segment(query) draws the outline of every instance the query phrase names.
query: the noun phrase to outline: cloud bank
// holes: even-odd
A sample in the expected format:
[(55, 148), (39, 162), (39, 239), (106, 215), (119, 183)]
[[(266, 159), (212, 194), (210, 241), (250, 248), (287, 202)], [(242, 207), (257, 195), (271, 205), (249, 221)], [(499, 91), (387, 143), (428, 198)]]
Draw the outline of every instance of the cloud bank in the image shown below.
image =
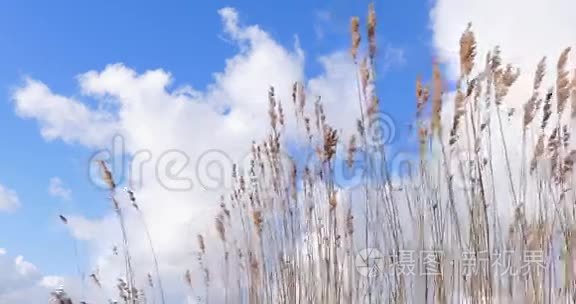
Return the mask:
[[(191, 85), (173, 86), (173, 75), (161, 69), (138, 72), (120, 63), (111, 64), (100, 70), (89, 71), (76, 77), (82, 94), (78, 97), (67, 97), (54, 92), (40, 80), (28, 78), (24, 84), (16, 89), (12, 98), (19, 117), (37, 120), (42, 136), (48, 141), (57, 140), (94, 149), (109, 149), (115, 135), (120, 135), (123, 147), (122, 155), (148, 158), (141, 167), (135, 168), (139, 187), (135, 190), (142, 217), (127, 204), (127, 197), (120, 193), (119, 198), (126, 210), (130, 244), (139, 277), (145, 280), (147, 272), (152, 272), (152, 261), (148, 241), (142, 231), (145, 226), (149, 229), (160, 261), (160, 268), (170, 298), (179, 300), (185, 291), (183, 275), (186, 268), (195, 266), (194, 255), (196, 234), (204, 233), (209, 243), (212, 238), (214, 217), (219, 205), (219, 197), (228, 190), (220, 185), (210, 186), (214, 174), (225, 177), (231, 176), (232, 162), (241, 162), (250, 151), (250, 142), (264, 140), (269, 128), (269, 87), (274, 86), (276, 96), (286, 112), (293, 111), (292, 98), (292, 83), (303, 80), (309, 88), (310, 106), (314, 103), (315, 96), (322, 96), (329, 122), (343, 130), (354, 130), (358, 112), (354, 67), (346, 52), (337, 52), (319, 58), (324, 70), (318, 77), (306, 79), (304, 73), (305, 55), (296, 42), (292, 48), (283, 47), (258, 25), (242, 25), (237, 10), (226, 8), (219, 11), (226, 37), (238, 47), (238, 53), (227, 60), (224, 70), (213, 75), (214, 81), (202, 90)], [(103, 218), (90, 219), (79, 215), (68, 215), (70, 231), (77, 238), (88, 242), (92, 252), (90, 270), (98, 275), (109, 298), (115, 297), (115, 284), (123, 261), (112, 251), (120, 242), (117, 220), (111, 213)], [(159, 183), (158, 174), (173, 174), (178, 171), (179, 176), (190, 177), (169, 185)], [(166, 172), (158, 172), (156, 165), (163, 162), (167, 151), (182, 151), (186, 157), (173, 157), (165, 164)], [(51, 194), (63, 197), (70, 195), (58, 180), (51, 180)], [(295, 134), (299, 128), (295, 125), (288, 125), (285, 134)], [(188, 191), (170, 191), (171, 186), (185, 185)], [(97, 106), (90, 106), (83, 98), (97, 100)], [(211, 165), (215, 162), (223, 166), (213, 171)], [(102, 203), (109, 204), (103, 192)], [(95, 289), (94, 284), (86, 283), (87, 288)], [(198, 169), (205, 178), (199, 179)], [(114, 173), (122, 173), (118, 167)]]
[(20, 200), (16, 192), (0, 184), (0, 212), (8, 212), (13, 211), (18, 208), (21, 204)]
[(0, 283), (0, 304), (27, 303), (46, 303), (48, 300), (48, 293), (51, 288), (57, 287), (60, 281), (58, 277), (44, 277), (37, 268), (36, 266), (27, 261), (21, 256), (17, 256), (13, 258), (9, 256), (6, 250), (0, 248)]

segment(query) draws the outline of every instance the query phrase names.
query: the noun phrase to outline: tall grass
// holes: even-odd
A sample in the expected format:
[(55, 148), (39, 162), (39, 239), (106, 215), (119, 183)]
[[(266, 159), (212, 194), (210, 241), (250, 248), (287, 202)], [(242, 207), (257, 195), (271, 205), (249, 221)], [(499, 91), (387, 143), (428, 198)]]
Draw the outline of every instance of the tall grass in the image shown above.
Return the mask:
[[(294, 85), (295, 120), (303, 123), (301, 137), (318, 155), (312, 162), (285, 161), (283, 136), (285, 125), (276, 118), (281, 115), (272, 93), (270, 104), (271, 132), (268, 140), (254, 146), (253, 160), (245, 175), (237, 177), (234, 192), (224, 204), (216, 225), (219, 231), (233, 231), (226, 238), (222, 237), (225, 265), (239, 263), (248, 267), (225, 271), (226, 282), (233, 276), (240, 282), (239, 287), (225, 284), (226, 292), (237, 294), (234, 303), (542, 303), (573, 302), (574, 296), (573, 238), (575, 193), (571, 186), (575, 152), (570, 143), (571, 123), (567, 108), (574, 107), (575, 82), (566, 70), (569, 49), (562, 51), (556, 64), (555, 87), (544, 91), (542, 86), (546, 71), (546, 59), (540, 61), (526, 104), (520, 109), (512, 108), (506, 99), (521, 73), (511, 65), (504, 64), (498, 47), (482, 62), (476, 56), (476, 39), (470, 26), (460, 40), (460, 74), (452, 102), (446, 102), (445, 85), (439, 65), (434, 64), (430, 88), (419, 79), (416, 84), (415, 104), (421, 156), (404, 175), (391, 172), (386, 147), (368, 145), (368, 132), (381, 107), (374, 90), (375, 38), (376, 17), (371, 6), (367, 20), (367, 56), (360, 59), (361, 36), (359, 18), (351, 20), (352, 43), (351, 54), (358, 67), (358, 101), (363, 115), (359, 117), (357, 134), (346, 140), (328, 123), (320, 102), (309, 107), (301, 84)], [(358, 158), (369, 171), (354, 195), (338, 189), (337, 170), (344, 162), (352, 166)], [(376, 268), (368, 273), (359, 269), (364, 261), (359, 253), (365, 247), (382, 253), (382, 260), (370, 260)], [(520, 132), (512, 134), (515, 122), (521, 122)], [(516, 110), (524, 112), (520, 120), (514, 117)], [(443, 106), (450, 104), (455, 108), (444, 112)], [(311, 116), (304, 108), (314, 108)], [(348, 155), (338, 154), (342, 147)]]
[[(569, 49), (562, 51), (554, 67), (554, 86), (544, 88), (548, 59), (539, 61), (531, 90), (527, 92), (525, 105), (515, 109), (509, 95), (520, 75), (517, 69), (503, 62), (500, 50), (496, 48), (483, 59), (477, 58), (475, 36), (470, 26), (460, 39), (460, 72), (454, 94), (445, 94), (445, 83), (439, 63), (434, 63), (430, 85), (416, 79), (414, 103), (420, 155), (402, 172), (394, 172), (390, 155), (384, 144), (375, 144), (371, 137), (382, 107), (375, 90), (375, 67), (377, 63), (376, 16), (371, 5), (367, 20), (366, 35), (367, 49), (363, 51), (360, 18), (351, 19), (351, 55), (357, 67), (358, 104), (361, 112), (354, 135), (346, 139), (329, 123), (321, 101), (311, 102), (302, 83), (294, 83), (292, 98), (293, 115), (288, 116), (271, 88), (269, 94), (270, 133), (265, 141), (253, 144), (250, 165), (233, 170), (234, 190), (222, 199), (219, 213), (214, 222), (219, 241), (208, 248), (202, 235), (198, 235), (197, 269), (183, 271), (184, 279), (198, 303), (568, 303), (576, 302), (575, 273), (576, 191), (572, 188), (576, 153), (569, 137), (576, 114), (576, 76), (567, 71)], [(126, 269), (122, 287), (124, 303), (141, 303), (136, 288), (122, 213), (112, 198), (121, 226)], [(298, 156), (286, 153), (286, 130), (290, 119), (294, 119), (300, 143), (314, 154), (305, 162), (298, 161)], [(353, 170), (361, 165), (366, 173), (360, 185), (351, 191), (341, 189), (337, 169)], [(103, 165), (105, 179), (113, 192), (116, 187), (110, 174)], [(163, 294), (158, 265), (156, 261), (157, 288)], [(207, 256), (218, 257), (222, 263), (209, 263)]]

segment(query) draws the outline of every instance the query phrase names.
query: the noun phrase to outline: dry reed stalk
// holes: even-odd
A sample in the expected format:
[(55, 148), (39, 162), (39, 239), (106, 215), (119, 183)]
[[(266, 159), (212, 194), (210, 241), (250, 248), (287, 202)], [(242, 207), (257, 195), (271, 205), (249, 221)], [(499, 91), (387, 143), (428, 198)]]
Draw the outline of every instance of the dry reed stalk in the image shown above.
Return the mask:
[(566, 48), (561, 54), (558, 60), (557, 67), (556, 90), (557, 108), (557, 112), (560, 116), (563, 113), (567, 102), (570, 96), (570, 85), (569, 72), (565, 70), (571, 48)]
[(573, 119), (576, 118), (576, 70), (574, 70), (573, 74), (573, 78), (571, 84), (571, 107), (572, 113), (571, 111), (571, 116)]
[(375, 10), (374, 3), (370, 3), (368, 11), (367, 26), (367, 34), (369, 46), (369, 57), (371, 61), (372, 62), (373, 62), (376, 56), (377, 45), (376, 40), (376, 24), (377, 26), (376, 14)]
[[(362, 180), (359, 199), (343, 191), (336, 193), (338, 178), (334, 176), (339, 160), (335, 149), (342, 144), (338, 131), (329, 125), (322, 103), (318, 100), (311, 109), (305, 109), (305, 88), (297, 82), (291, 87), (295, 120), (304, 120), (306, 131), (304, 148), (317, 152), (319, 157), (307, 162), (299, 173), (297, 161), (292, 160), (288, 167), (280, 159), (286, 144), (281, 128), (290, 119), (276, 98), (273, 87), (269, 92), (270, 136), (260, 145), (252, 144), (253, 159), (248, 175), (233, 169), (234, 188), (220, 203), (221, 209), (215, 220), (215, 228), (224, 248), (223, 263), (205, 265), (204, 257), (212, 255), (201, 234), (197, 237), (199, 266), (204, 275), (206, 298), (199, 302), (210, 303), (211, 267), (217, 272), (224, 266), (225, 301), (234, 294), (234, 303), (394, 303), (498, 303), (500, 294), (508, 294), (507, 302), (554, 303), (572, 303), (573, 272), (560, 273), (562, 267), (572, 271), (573, 261), (554, 263), (541, 271), (529, 270), (522, 278), (511, 275), (501, 277), (490, 269), (464, 274), (443, 253), (468, 253), (470, 263), (485, 263), (482, 252), (514, 250), (510, 266), (519, 266), (522, 250), (546, 250), (546, 258), (551, 257), (548, 248), (566, 247), (568, 256), (575, 256), (572, 227), (576, 218), (572, 204), (576, 194), (565, 186), (571, 183), (576, 151), (571, 149), (571, 131), (552, 111), (554, 92), (559, 102), (555, 113), (563, 114), (566, 101), (576, 90), (576, 84), (568, 85), (565, 60), (559, 60), (556, 85), (544, 96), (539, 96), (546, 68), (544, 58), (538, 65), (528, 101), (524, 104), (522, 142), (519, 172), (512, 172), (509, 155), (515, 155), (505, 131), (513, 131), (511, 120), (501, 120), (501, 112), (510, 115), (513, 109), (506, 109), (506, 97), (519, 76), (519, 71), (503, 61), (498, 47), (487, 57), (485, 70), (476, 74), (476, 40), (469, 26), (460, 40), (461, 77), (456, 94), (454, 116), (451, 122), (442, 122), (443, 81), (439, 64), (434, 62), (431, 93), (418, 78), (416, 85), (416, 108), (421, 166), (419, 174), (411, 173), (394, 188), (389, 173), (370, 173), (370, 179)], [(431, 251), (430, 261), (439, 267), (439, 276), (416, 279), (396, 269), (373, 277), (362, 277), (355, 263), (357, 244), (386, 251), (385, 267), (396, 266), (408, 250)], [(358, 90), (360, 107), (369, 104), (365, 114), (375, 113), (378, 98), (373, 91), (376, 19), (371, 5), (368, 15), (368, 59), (359, 64)], [(373, 170), (376, 157), (352, 136), (348, 141), (345, 159), (350, 167), (358, 156)], [(360, 46), (359, 19), (353, 18), (351, 23), (352, 41), (351, 55), (356, 60)], [(130, 296), (144, 302), (144, 296), (134, 291), (128, 280), (118, 282), (119, 290), (127, 300)], [(467, 147), (465, 154), (455, 159), (454, 169), (445, 148), (446, 143), (454, 148)], [(455, 168), (468, 175), (460, 189), (452, 173)], [(430, 93), (431, 97), (431, 126), (422, 123)], [(436, 136), (442, 157), (432, 154), (429, 136)], [(103, 169), (104, 180), (112, 192), (116, 187), (110, 172)], [(359, 134), (363, 140), (366, 135), (364, 116), (357, 120)], [(187, 269), (183, 279), (192, 290), (191, 271)], [(450, 137), (445, 143), (441, 130), (448, 123)], [(499, 127), (501, 142), (491, 136), (494, 127)], [(499, 214), (511, 209), (511, 224)], [(113, 199), (114, 207), (122, 220), (122, 211), (118, 202)], [(529, 128), (541, 111), (542, 119), (539, 125)], [(531, 160), (524, 157), (529, 148), (534, 148)], [(536, 131), (537, 139), (533, 142), (528, 131)], [(494, 161), (502, 153), (505, 164)], [(228, 272), (229, 262), (239, 267)], [(385, 156), (381, 156), (382, 166), (388, 166)], [(515, 193), (515, 185), (520, 185), (520, 196)], [(489, 123), (494, 115), (498, 125)], [(364, 214), (363, 218), (354, 218), (355, 213)], [(228, 283), (235, 279), (237, 287)], [(553, 294), (547, 290), (560, 290)]]
[(543, 132), (546, 128), (551, 117), (552, 113), (552, 105), (551, 103), (553, 95), (553, 90), (554, 89), (550, 88), (547, 94), (544, 102), (543, 111), (542, 121), (541, 125), (541, 129)]
[(455, 98), (454, 103), (454, 109), (453, 124), (450, 133), (450, 138), (449, 143), (452, 147), (457, 142), (458, 138), (458, 131), (460, 122), (464, 117), (466, 113), (465, 97), (460, 87), (458, 87)]
[(461, 71), (461, 75), (468, 77), (471, 73), (473, 69), (475, 61), (476, 51), (476, 42), (474, 34), (471, 29), (472, 25), (470, 23), (466, 30), (461, 37), (460, 42), (460, 57)]
[(546, 69), (546, 57), (544, 57), (539, 63), (536, 71), (533, 86), (533, 92), (530, 98), (524, 106), (524, 116), (523, 123), (525, 128), (527, 128), (533, 120), (536, 115), (536, 110), (537, 112), (538, 107), (537, 103), (539, 99), (539, 90), (543, 81)]
[(348, 168), (352, 168), (352, 167), (354, 164), (356, 154), (357, 150), (356, 141), (356, 136), (354, 135), (353, 134), (350, 138), (348, 145), (347, 156), (347, 162)]
[(442, 102), (444, 91), (441, 72), (439, 65), (436, 61), (433, 66), (433, 83), (432, 106), (432, 121), (431, 130), (433, 135), (439, 135), (441, 132), (441, 122)]
[(416, 82), (416, 96), (417, 104), (416, 109), (417, 107), (416, 116), (417, 120), (419, 120), (425, 107), (429, 97), (429, 91), (427, 87), (423, 85), (422, 81), (420, 76), (418, 76)]
[(351, 40), (352, 40), (350, 52), (353, 59), (356, 61), (361, 39), (360, 31), (359, 26), (360, 28), (360, 22), (358, 17), (353, 17), (351, 20), (350, 24)]

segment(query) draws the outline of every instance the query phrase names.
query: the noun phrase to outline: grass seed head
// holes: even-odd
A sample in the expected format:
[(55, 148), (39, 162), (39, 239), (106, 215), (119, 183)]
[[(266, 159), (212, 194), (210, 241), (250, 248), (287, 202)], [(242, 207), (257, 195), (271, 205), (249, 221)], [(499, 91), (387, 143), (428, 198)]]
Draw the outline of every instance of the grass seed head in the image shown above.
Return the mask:
[(358, 17), (353, 17), (351, 20), (350, 24), (351, 38), (352, 40), (350, 52), (353, 59), (354, 59), (355, 62), (357, 59), (358, 50), (360, 45), (361, 40), (361, 36), (359, 26), (360, 28), (360, 22)]
[(103, 180), (109, 188), (110, 190), (114, 190), (116, 187), (112, 174), (104, 161), (101, 160), (97, 163), (99, 163), (101, 170)]
[(461, 37), (460, 42), (460, 53), (461, 75), (464, 76), (469, 76), (471, 73), (474, 66), (475, 59), (476, 53), (476, 42), (474, 34), (471, 29), (472, 25), (468, 23), (468, 27)]
[(372, 62), (376, 56), (377, 47), (376, 38), (376, 27), (377, 23), (376, 14), (375, 10), (374, 3), (370, 3), (368, 12), (367, 29), (367, 33), (369, 45), (369, 56), (371, 60)]

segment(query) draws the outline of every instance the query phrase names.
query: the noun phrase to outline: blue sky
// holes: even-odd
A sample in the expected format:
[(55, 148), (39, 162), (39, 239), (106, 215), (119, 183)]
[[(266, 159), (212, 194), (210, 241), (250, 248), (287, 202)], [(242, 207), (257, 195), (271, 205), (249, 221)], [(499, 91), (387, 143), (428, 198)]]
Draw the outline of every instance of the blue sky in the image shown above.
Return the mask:
[[(9, 266), (8, 270), (0, 269), (0, 304), (39, 302), (31, 299), (31, 294), (47, 276), (64, 276), (63, 282), (75, 284), (76, 266), (72, 235), (81, 236), (79, 264), (87, 271), (101, 265), (110, 276), (114, 290), (115, 272), (120, 268), (110, 253), (111, 245), (117, 241), (117, 224), (111, 213), (107, 194), (91, 183), (88, 171), (89, 160), (95, 149), (106, 148), (112, 133), (121, 131), (127, 140), (130, 151), (146, 149), (157, 154), (173, 148), (198, 156), (209, 149), (219, 149), (240, 160), (253, 138), (266, 136), (268, 86), (274, 82), (279, 96), (288, 96), (293, 80), (302, 79), (311, 94), (321, 94), (331, 121), (338, 129), (353, 130), (358, 111), (354, 67), (346, 53), (350, 47), (349, 22), (351, 16), (358, 15), (365, 21), (369, 1), (336, 0), (332, 1), (278, 1), (266, 4), (250, 1), (144, 1), (2, 0), (0, 4), (0, 251), (0, 267)], [(576, 1), (567, 0), (407, 0), (401, 2), (377, 1), (378, 35), (377, 89), (383, 111), (393, 117), (397, 131), (392, 152), (410, 156), (417, 153), (407, 127), (415, 112), (415, 79), (420, 72), (427, 79), (434, 59), (438, 59), (442, 65), (447, 87), (457, 77), (459, 68), (458, 41), (470, 21), (478, 40), (478, 57), (482, 59), (493, 46), (500, 45), (504, 62), (512, 62), (523, 71), (507, 106), (520, 108), (532, 89), (532, 74), (541, 57), (556, 58), (562, 49), (576, 42)], [(149, 183), (136, 193), (157, 246), (161, 265), (174, 266), (163, 274), (166, 279), (182, 281), (181, 264), (190, 260), (190, 235), (213, 231), (215, 203), (222, 193), (197, 187), (188, 193), (171, 191), (156, 183)], [(141, 250), (144, 237), (134, 229), (130, 244)], [(149, 255), (141, 254), (136, 262), (145, 267), (151, 264)], [(225, 116), (214, 109), (220, 102), (230, 107)], [(65, 228), (58, 219), (59, 213), (68, 215), (69, 225)], [(126, 219), (136, 228), (138, 217), (129, 213)], [(442, 115), (450, 117), (450, 102), (448, 98)], [(197, 94), (184, 94), (181, 87), (192, 87)], [(17, 202), (20, 206), (11, 211), (3, 210)], [(44, 299), (47, 291), (44, 285), (39, 299)]]
[[(122, 63), (139, 72), (159, 68), (170, 72), (177, 84), (188, 83), (201, 90), (213, 81), (212, 73), (224, 70), (226, 59), (238, 52), (238, 47), (222, 36), (222, 24), (217, 10), (229, 5), (239, 11), (242, 24), (257, 24), (286, 48), (291, 48), (297, 35), (306, 57), (305, 74), (310, 78), (322, 72), (318, 57), (332, 52), (349, 48), (348, 22), (351, 15), (365, 16), (369, 1), (294, 1), (281, 1), (265, 4), (248, 1), (64, 1), (5, 0), (0, 3), (0, 135), (3, 143), (0, 152), (0, 184), (17, 192), (22, 206), (13, 212), (0, 214), (0, 247), (15, 255), (22, 255), (45, 273), (74, 274), (75, 268), (72, 240), (57, 218), (60, 213), (80, 213), (91, 219), (101, 216), (109, 210), (106, 194), (94, 187), (87, 178), (86, 161), (93, 151), (77, 144), (68, 145), (59, 140), (47, 141), (40, 135), (37, 121), (22, 119), (16, 115), (10, 93), (28, 77), (39, 79), (60, 95), (73, 96), (78, 95), (77, 75), (90, 70), (102, 70), (107, 64)], [(378, 89), (384, 109), (394, 117), (404, 138), (406, 125), (414, 113), (414, 81), (419, 72), (427, 73), (433, 57), (429, 20), (430, 2), (423, 0), (409, 0), (382, 5), (378, 4), (380, 57), (384, 58), (378, 68)], [(58, 176), (73, 193), (69, 201), (48, 194), (49, 179)]]

